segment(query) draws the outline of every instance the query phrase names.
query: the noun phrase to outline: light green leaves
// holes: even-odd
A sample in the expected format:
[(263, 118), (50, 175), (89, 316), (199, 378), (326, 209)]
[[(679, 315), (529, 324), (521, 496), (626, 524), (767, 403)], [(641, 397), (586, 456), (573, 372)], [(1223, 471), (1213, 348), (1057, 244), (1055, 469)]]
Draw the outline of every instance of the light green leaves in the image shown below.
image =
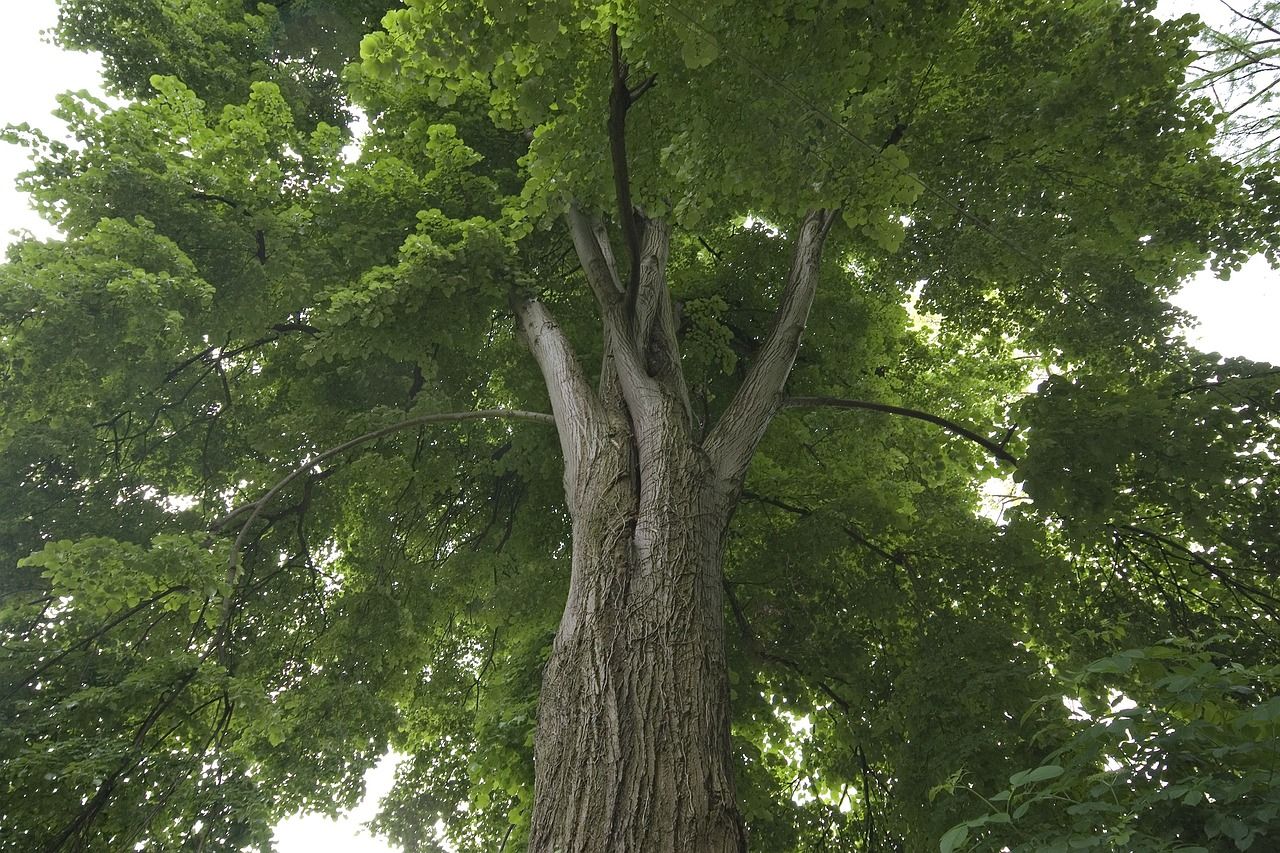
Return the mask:
[[(1168, 291), (1209, 253), (1227, 266), (1276, 237), (1269, 176), (1243, 177), (1208, 151), (1209, 113), (1182, 97), (1188, 24), (1156, 28), (1146, 2), (709, 2), (690, 19), (668, 3), (485, 0), (284, 4), (247, 11), (241, 0), (63, 0), (64, 34), (105, 54), (112, 79), (135, 102), (119, 109), (74, 96), (62, 102), (76, 146), (14, 130), (40, 157), (27, 186), (68, 239), (19, 245), (0, 278), (0, 640), (0, 682), (23, 685), (0, 705), (9, 727), (0, 737), (0, 825), (64, 826), (124, 761), (146, 719), (148, 756), (102, 817), (101, 838), (124, 838), (169, 789), (175, 791), (143, 834), (154, 849), (178, 849), (195, 818), (212, 827), (208, 850), (260, 846), (279, 812), (353, 800), (361, 771), (392, 742), (408, 757), (378, 825), (409, 848), (518, 849), (528, 824), (538, 681), (564, 597), (571, 535), (555, 438), (489, 424), (398, 434), (310, 471), (260, 514), (247, 535), (242, 586), (225, 586), (225, 541), (208, 524), (327, 448), (418, 411), (546, 403), (546, 391), (511, 323), (510, 298), (536, 294), (554, 313), (590, 375), (602, 364), (599, 316), (559, 217), (571, 202), (602, 216), (621, 261), (607, 126), (614, 30), (630, 88), (651, 85), (628, 109), (626, 147), (636, 205), (674, 227), (669, 279), (694, 436), (706, 433), (758, 355), (787, 278), (796, 222), (813, 206), (840, 210), (788, 393), (850, 397), (938, 413), (1007, 443), (1030, 496), (998, 526), (976, 515), (987, 457), (927, 424), (874, 412), (785, 412), (768, 428), (726, 541), (727, 635), (742, 809), (759, 850), (965, 848), (1095, 837), (1122, 850), (1270, 843), (1275, 799), (1262, 773), (1274, 759), (1273, 650), (1277, 385), (1271, 367), (1209, 358), (1169, 345)], [(1158, 644), (1173, 629), (1209, 636), (1239, 626), (1231, 652)], [(350, 103), (369, 119), (359, 152), (344, 151)], [(1076, 697), (1090, 720), (1072, 720), (1061, 695)], [(1070, 691), (1052, 681), (1069, 667), (1083, 674)]]
[(44, 549), (19, 562), (20, 566), (38, 568), (49, 583), (51, 593), (63, 599), (83, 617), (106, 619), (137, 608), (145, 602), (154, 603), (161, 612), (180, 610), (191, 617), (212, 620), (216, 614), (216, 603), (231, 592), (225, 582), (225, 565), (220, 553), (211, 551), (192, 536), (160, 535), (147, 548), (101, 537), (47, 543)]
[(720, 55), (720, 48), (714, 36), (699, 30), (691, 30), (682, 41), (681, 48), (681, 58), (686, 66), (691, 70), (701, 68), (708, 65)]

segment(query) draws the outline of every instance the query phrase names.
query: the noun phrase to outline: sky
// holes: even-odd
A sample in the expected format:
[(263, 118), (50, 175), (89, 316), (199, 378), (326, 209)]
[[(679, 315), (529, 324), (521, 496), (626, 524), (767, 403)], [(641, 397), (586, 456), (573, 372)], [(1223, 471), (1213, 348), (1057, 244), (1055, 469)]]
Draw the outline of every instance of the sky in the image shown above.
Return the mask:
[[(56, 16), (54, 0), (5, 0), (0, 16), (0, 79), (8, 83), (0, 97), (0, 125), (27, 122), (55, 136), (63, 131), (49, 114), (55, 106), (55, 96), (62, 91), (97, 88), (101, 64), (93, 57), (61, 51), (43, 39), (40, 32), (52, 26)], [(1280, 275), (1258, 259), (1224, 283), (1207, 274), (1198, 275), (1173, 301), (1199, 319), (1199, 325), (1188, 332), (1190, 339), (1202, 349), (1280, 364)], [(332, 850), (347, 853), (386, 853), (394, 849), (360, 832), (360, 824), (373, 816), (378, 798), (390, 787), (395, 761), (387, 759), (366, 777), (369, 793), (364, 803), (344, 819), (336, 822), (320, 816), (302, 816), (283, 822), (276, 831), (279, 853), (313, 853)], [(24, 196), (13, 189), (17, 174), (27, 166), (22, 149), (0, 144), (0, 247), (13, 241), (12, 231), (29, 231), (39, 237), (52, 237), (56, 232), (32, 213)], [(1163, 16), (1197, 12), (1213, 25), (1221, 25), (1231, 18), (1222, 0), (1162, 0), (1158, 9)]]

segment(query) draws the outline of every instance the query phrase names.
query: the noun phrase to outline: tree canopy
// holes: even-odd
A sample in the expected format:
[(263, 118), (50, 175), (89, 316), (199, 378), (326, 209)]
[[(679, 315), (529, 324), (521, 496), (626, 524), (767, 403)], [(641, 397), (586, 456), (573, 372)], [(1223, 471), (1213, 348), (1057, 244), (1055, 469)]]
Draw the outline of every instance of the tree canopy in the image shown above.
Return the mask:
[[(62, 0), (59, 36), (69, 48), (101, 50), (117, 109), (82, 93), (60, 99), (69, 143), (23, 125), (4, 132), (33, 155), (23, 186), (64, 237), (12, 246), (0, 282), (0, 850), (269, 850), (273, 824), (298, 810), (336, 811), (359, 799), (362, 774), (391, 748), (404, 757), (374, 826), (406, 851), (523, 849), (530, 842), (539, 688), (570, 588), (576, 505), (566, 498), (566, 417), (537, 359), (537, 329), (557, 328), (606, 393), (615, 356), (596, 276), (641, 279), (652, 235), (667, 233), (670, 347), (656, 332), (647, 363), (682, 390), (691, 435), (733, 444), (736, 407), (787, 325), (803, 340), (735, 499), (723, 555), (725, 653), (738, 810), (755, 851), (1242, 850), (1280, 843), (1277, 737), (1280, 369), (1188, 347), (1168, 295), (1206, 262), (1225, 273), (1276, 244), (1278, 185), (1268, 157), (1237, 163), (1214, 152), (1218, 108), (1184, 85), (1200, 23), (1153, 17), (1154, 0), (858, 0), (679, 3), (386, 0)], [(818, 221), (825, 236), (810, 311), (788, 315), (802, 247)], [(995, 519), (983, 512), (983, 483), (997, 476), (1025, 491)], [(599, 268), (583, 261), (582, 235), (594, 228)]]
[(1227, 25), (1207, 30), (1202, 38), (1206, 43), (1192, 69), (1193, 88), (1214, 98), (1223, 114), (1222, 145), (1232, 157), (1251, 163), (1275, 162), (1277, 141), (1275, 131), (1277, 115), (1272, 105), (1277, 84), (1276, 45), (1280, 30), (1280, 5), (1270, 0), (1256, 0), (1252, 4), (1236, 6), (1223, 2), (1224, 9), (1230, 13)]

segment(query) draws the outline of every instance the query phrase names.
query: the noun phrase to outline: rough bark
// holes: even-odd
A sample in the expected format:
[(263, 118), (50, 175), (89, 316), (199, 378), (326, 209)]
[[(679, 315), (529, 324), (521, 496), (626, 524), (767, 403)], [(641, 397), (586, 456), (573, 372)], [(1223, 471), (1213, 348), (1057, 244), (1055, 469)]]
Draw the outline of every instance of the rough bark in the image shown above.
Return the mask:
[(710, 483), (708, 461), (678, 428), (660, 437), (667, 450), (664, 464), (636, 471), (629, 435), (606, 434), (588, 460), (573, 525), (573, 575), (567, 604), (543, 678), (537, 735), (534, 820), (530, 851), (576, 853), (615, 851), (738, 853), (747, 849), (733, 782), (720, 562), (728, 510)]
[(669, 228), (636, 216), (642, 230), (632, 260), (634, 292), (623, 285), (602, 224), (573, 209), (569, 215), (570, 234), (600, 310), (605, 353), (599, 388), (590, 387), (566, 337), (543, 304), (528, 299), (515, 302), (519, 329), (544, 374), (565, 456), (566, 501), (573, 523), (572, 575), (566, 606), (543, 677), (535, 751), (535, 795), (529, 850), (538, 853), (742, 853), (748, 846), (734, 787), (727, 666), (725, 661), (722, 562), (726, 532), (751, 454), (780, 403), (816, 286), (822, 245), (832, 216), (820, 210), (806, 216), (798, 232), (793, 266), (771, 332), (737, 396), (703, 444), (694, 435), (666, 279)]

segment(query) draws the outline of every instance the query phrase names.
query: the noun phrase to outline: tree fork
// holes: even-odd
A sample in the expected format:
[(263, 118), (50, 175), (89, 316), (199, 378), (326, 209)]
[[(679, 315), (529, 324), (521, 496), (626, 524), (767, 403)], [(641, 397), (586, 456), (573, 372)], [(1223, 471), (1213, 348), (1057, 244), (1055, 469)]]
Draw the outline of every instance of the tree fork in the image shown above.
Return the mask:
[(535, 798), (528, 848), (535, 853), (744, 853), (748, 844), (734, 784), (722, 577), (725, 536), (750, 458), (772, 417), (779, 411), (817, 283), (823, 245), (835, 216), (831, 211), (810, 211), (798, 231), (791, 272), (762, 352), (707, 443), (695, 440), (673, 326), (665, 267), (668, 233), (665, 223), (649, 222), (632, 264), (636, 288), (623, 288), (601, 224), (571, 205), (567, 219), (578, 257), (600, 308), (605, 347), (605, 375), (618, 380), (597, 394), (585, 381), (575, 355), (545, 306), (525, 301), (517, 309), (523, 335), (543, 373), (566, 453), (565, 488), (572, 524), (572, 569), (566, 605), (543, 676), (535, 742)]
[(745, 832), (737, 807), (729, 733), (730, 721), (721, 577), (724, 536), (730, 512), (708, 463), (673, 407), (650, 439), (663, 448), (633, 477), (633, 440), (603, 439), (583, 463), (577, 511), (573, 513), (573, 567), (568, 599), (543, 678), (535, 743), (535, 798), (529, 849), (535, 853), (678, 853), (685, 851), (740, 853), (746, 850)]

